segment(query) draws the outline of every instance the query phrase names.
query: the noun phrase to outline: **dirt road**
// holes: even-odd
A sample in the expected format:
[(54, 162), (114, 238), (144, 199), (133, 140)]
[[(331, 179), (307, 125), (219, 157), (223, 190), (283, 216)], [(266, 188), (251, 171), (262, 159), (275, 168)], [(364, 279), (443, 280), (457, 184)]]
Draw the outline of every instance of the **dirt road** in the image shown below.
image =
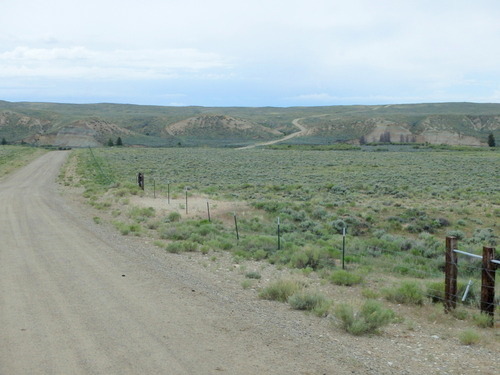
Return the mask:
[(240, 149), (247, 149), (254, 148), (260, 146), (266, 146), (286, 141), (293, 138), (307, 135), (308, 129), (303, 126), (303, 125), (299, 122), (305, 118), (297, 118), (292, 121), (293, 125), (297, 127), (299, 130), (298, 132), (292, 133), (282, 138), (276, 140), (265, 142), (255, 144), (239, 148)]
[(299, 324), (277, 315), (272, 302), (261, 301), (239, 304), (215, 285), (210, 285), (188, 265), (175, 264), (170, 257), (151, 246), (145, 248), (141, 239), (130, 239), (97, 230), (74, 209), (73, 205), (58, 194), (55, 181), (59, 168), (67, 156), (65, 152), (50, 152), (0, 183), (0, 373), (6, 375), (37, 374), (289, 374), (350, 373), (331, 356), (309, 348), (299, 336), (308, 329), (300, 320), (303, 313), (287, 312), (299, 318)]

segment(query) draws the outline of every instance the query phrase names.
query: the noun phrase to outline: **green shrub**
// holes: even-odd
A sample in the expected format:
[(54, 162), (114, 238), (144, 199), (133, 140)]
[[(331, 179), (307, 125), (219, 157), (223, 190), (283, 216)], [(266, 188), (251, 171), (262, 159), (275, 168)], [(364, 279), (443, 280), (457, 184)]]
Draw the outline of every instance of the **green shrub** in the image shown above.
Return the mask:
[(465, 233), (463, 231), (459, 230), (451, 230), (446, 233), (446, 236), (450, 236), (455, 237), (459, 240), (463, 240), (465, 237)]
[(252, 284), (251, 280), (243, 280), (241, 284), (242, 288), (245, 289), (249, 289), (252, 285)]
[(138, 234), (142, 231), (142, 229), (141, 225), (137, 224), (130, 224), (129, 227), (129, 231), (137, 235)]
[(351, 273), (345, 270), (336, 270), (335, 272), (334, 270), (330, 276), (331, 283), (332, 282), (337, 285), (350, 286), (362, 283), (363, 281), (363, 277), (357, 274)]
[(204, 237), (208, 236), (208, 235), (217, 231), (217, 229), (213, 226), (209, 224), (203, 224), (201, 225), (200, 225), (196, 232), (201, 236)]
[(189, 252), (193, 252), (198, 250), (198, 248), (199, 244), (195, 242), (191, 241), (176, 241), (171, 243), (166, 246), (166, 250), (171, 253)]
[(472, 345), (476, 344), (480, 341), (481, 337), (477, 332), (471, 329), (468, 329), (461, 332), (458, 337), (461, 344), (466, 345)]
[(339, 320), (340, 326), (348, 332), (357, 336), (366, 334), (379, 333), (380, 328), (394, 321), (395, 315), (393, 311), (384, 307), (380, 302), (373, 300), (367, 300), (362, 307), (360, 311), (355, 313), (352, 307), (346, 304), (339, 305), (335, 311), (335, 317)]
[(259, 297), (265, 299), (270, 300), (274, 300), (282, 302), (286, 302), (290, 296), (298, 292), (303, 288), (303, 284), (299, 283), (298, 281), (292, 280), (278, 280), (265, 288), (260, 292)]
[(143, 208), (137, 207), (133, 207), (128, 211), (128, 216), (137, 222), (143, 222), (147, 220), (147, 218), (150, 218), (155, 216), (155, 209), (151, 207)]
[(157, 230), (160, 226), (161, 224), (162, 223), (157, 220), (151, 220), (146, 223), (146, 227), (151, 230)]
[(362, 296), (367, 299), (376, 299), (380, 297), (379, 293), (376, 291), (369, 289), (363, 289), (361, 292)]
[(320, 268), (323, 258), (329, 254), (323, 254), (320, 248), (307, 246), (293, 253), (289, 262), (290, 267), (302, 269), (309, 267), (315, 270)]
[(169, 213), (165, 219), (165, 222), (178, 222), (181, 218), (181, 214), (178, 212), (174, 212), (176, 211)]
[(343, 233), (343, 227), (344, 229), (347, 225), (345, 221), (341, 219), (339, 219), (332, 221), (330, 224), (332, 228), (336, 233), (341, 234)]
[(327, 314), (331, 304), (324, 295), (317, 293), (309, 293), (302, 291), (292, 295), (288, 298), (288, 302), (293, 309), (300, 310), (312, 311), (318, 316), (324, 316)]
[(427, 284), (426, 289), (426, 295), (430, 298), (433, 303), (439, 303), (444, 301), (445, 293), (445, 287), (444, 282), (441, 281), (437, 282), (431, 282)]
[(113, 224), (118, 231), (123, 235), (127, 235), (131, 232), (136, 232), (137, 235), (139, 233), (141, 229), (140, 225), (136, 224), (129, 225), (129, 224), (123, 222), (117, 221), (113, 222)]
[(192, 228), (188, 225), (176, 225), (178, 226), (163, 224), (158, 230), (159, 235), (161, 239), (167, 239), (176, 241), (183, 240), (187, 240), (192, 234)]
[(198, 250), (198, 248), (199, 244), (195, 242), (191, 241), (183, 241), (181, 242), (183, 250), (186, 252), (194, 252)]
[(183, 251), (183, 247), (181, 242), (171, 242), (173, 243), (169, 243), (166, 247), (166, 251), (170, 253), (180, 253)]
[(451, 313), (452, 316), (459, 320), (465, 320), (467, 319), (469, 315), (467, 311), (465, 309), (455, 308), (457, 309), (452, 309), (450, 313)]
[(387, 300), (397, 303), (406, 304), (423, 305), (425, 295), (423, 290), (419, 283), (411, 281), (403, 281), (399, 286), (391, 289), (385, 289), (384, 293)]
[(473, 319), (476, 325), (481, 328), (485, 328), (492, 327), (494, 323), (494, 317), (487, 314), (481, 313), (473, 315)]
[(251, 279), (261, 279), (261, 274), (255, 271), (250, 272), (246, 273), (245, 277)]
[(115, 224), (115, 225), (122, 235), (127, 235), (131, 232), (130, 231), (127, 225), (123, 223), (119, 223), (121, 224)]

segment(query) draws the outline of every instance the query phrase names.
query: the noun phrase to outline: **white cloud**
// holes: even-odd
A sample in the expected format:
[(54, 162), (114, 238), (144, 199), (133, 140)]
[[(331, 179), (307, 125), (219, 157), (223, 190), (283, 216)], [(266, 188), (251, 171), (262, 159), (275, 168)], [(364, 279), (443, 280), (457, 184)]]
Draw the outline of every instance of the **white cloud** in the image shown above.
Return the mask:
[(66, 94), (72, 87), (62, 87), (65, 79), (71, 79), (77, 97), (75, 81), (80, 80), (88, 86), (112, 80), (118, 85), (109, 87), (120, 95), (128, 80), (143, 81), (142, 89), (130, 93), (138, 96), (137, 102), (145, 102), (147, 93), (153, 90), (160, 92), (159, 86), (151, 87), (154, 81), (169, 79), (166, 90), (195, 93), (180, 100), (191, 105), (211, 97), (229, 104), (247, 96), (263, 105), (287, 104), (278, 100), (293, 100), (297, 104), (334, 104), (338, 102), (372, 100), (418, 98), (420, 102), (437, 98), (464, 101), (473, 98), (496, 98), (500, 80), (500, 50), (498, 46), (500, 31), (500, 3), (496, 0), (349, 0), (214, 0), (210, 1), (192, 0), (89, 0), (83, 1), (51, 0), (50, 6), (37, 0), (5, 0), (0, 13), (0, 79), (12, 86), (31, 80), (48, 87), (46, 94), (56, 96), (59, 89)]
[(12, 50), (0, 53), (0, 76), (7, 77), (83, 78), (88, 79), (149, 79), (170, 78), (182, 75), (201, 75), (213, 70), (217, 73), (224, 72), (230, 72), (231, 65), (228, 60), (214, 53), (209, 53), (190, 48), (154, 50), (117, 50), (111, 51), (93, 50), (79, 46), (67, 48), (40, 48), (18, 47)]

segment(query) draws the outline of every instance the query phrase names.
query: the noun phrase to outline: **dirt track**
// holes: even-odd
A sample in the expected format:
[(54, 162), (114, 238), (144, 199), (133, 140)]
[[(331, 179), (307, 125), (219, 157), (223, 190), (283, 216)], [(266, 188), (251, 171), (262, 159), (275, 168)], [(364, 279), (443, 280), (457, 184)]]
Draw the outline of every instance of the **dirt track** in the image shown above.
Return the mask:
[(301, 341), (293, 342), (294, 322), (283, 323), (280, 328), (274, 324), (273, 308), (263, 300), (258, 307), (244, 306), (234, 303), (215, 286), (207, 285), (191, 270), (168, 262), (171, 258), (140, 249), (141, 240), (103, 236), (92, 228), (91, 221), (86, 223), (58, 193), (55, 178), (66, 157), (66, 152), (50, 152), (0, 183), (0, 239), (0, 374), (209, 374), (213, 373), (250, 374), (332, 373), (341, 374), (346, 373), (333, 358), (302, 357), (301, 352), (307, 355), (308, 347), (300, 348)]
[(259, 143), (239, 148), (240, 149), (249, 149), (261, 146), (266, 146), (286, 141), (293, 138), (307, 135), (308, 131), (308, 129), (303, 126), (299, 121), (305, 119), (303, 118), (297, 118), (292, 121), (293, 125), (296, 126), (299, 130), (298, 132), (292, 133), (282, 138), (276, 140)]

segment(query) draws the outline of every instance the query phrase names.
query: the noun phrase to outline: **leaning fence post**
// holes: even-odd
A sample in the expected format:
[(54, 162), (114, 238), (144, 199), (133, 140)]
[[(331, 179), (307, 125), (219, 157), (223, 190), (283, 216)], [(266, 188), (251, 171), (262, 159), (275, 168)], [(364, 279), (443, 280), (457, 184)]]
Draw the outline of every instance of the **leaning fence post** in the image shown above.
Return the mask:
[(238, 242), (240, 238), (239, 236), (239, 232), (238, 228), (237, 219), (236, 213), (234, 213), (234, 219), (236, 234), (237, 240)]
[[(481, 305), (480, 303), (481, 312), (489, 315), (493, 317), (494, 316), (495, 302), (494, 304), (495, 294), (495, 275), (496, 265), (492, 261), (495, 257), (495, 249), (492, 247), (487, 247), (483, 247), (482, 272), (481, 299)], [(490, 322), (493, 323), (493, 320)]]
[(457, 259), (457, 255), (454, 251), (457, 247), (457, 238), (449, 236), (446, 239), (445, 273), (445, 302), (444, 300), (445, 314), (456, 308), (457, 294), (457, 280), (458, 274)]

